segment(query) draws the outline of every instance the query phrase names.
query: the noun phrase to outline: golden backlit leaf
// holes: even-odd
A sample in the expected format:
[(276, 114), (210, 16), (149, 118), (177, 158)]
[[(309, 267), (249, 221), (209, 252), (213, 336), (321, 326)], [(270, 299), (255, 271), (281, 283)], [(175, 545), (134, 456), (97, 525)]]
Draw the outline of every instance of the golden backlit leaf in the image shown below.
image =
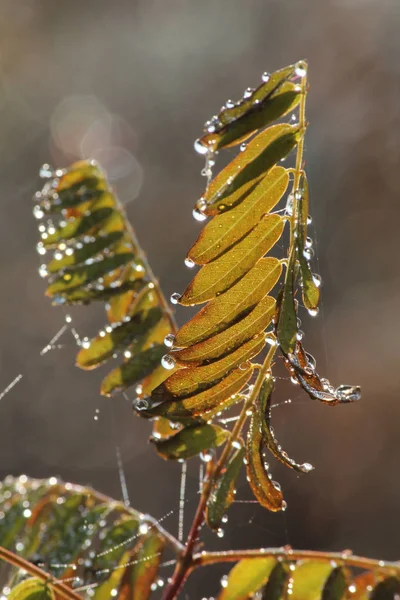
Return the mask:
[(169, 438), (160, 440), (151, 437), (151, 442), (155, 445), (157, 453), (164, 459), (183, 460), (196, 456), (205, 450), (216, 447), (224, 443), (229, 435), (230, 432), (216, 425), (202, 424), (184, 428), (175, 435)]

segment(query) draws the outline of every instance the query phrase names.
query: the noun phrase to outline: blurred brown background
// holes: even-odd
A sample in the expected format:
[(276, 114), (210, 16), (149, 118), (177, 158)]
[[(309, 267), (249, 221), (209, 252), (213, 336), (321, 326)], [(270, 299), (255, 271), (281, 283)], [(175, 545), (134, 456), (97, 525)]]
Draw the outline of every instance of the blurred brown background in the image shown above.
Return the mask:
[[(303, 318), (307, 348), (316, 356), (319, 370), (334, 382), (362, 384), (362, 403), (333, 409), (312, 402), (283, 380), (280, 401), (291, 397), (293, 402), (274, 409), (274, 423), (282, 443), (297, 459), (313, 462), (317, 471), (301, 478), (275, 464), (273, 471), (286, 493), (288, 511), (272, 516), (253, 504), (234, 504), (224, 538), (204, 536), (213, 549), (290, 543), (297, 547), (341, 550), (348, 547), (358, 553), (390, 559), (400, 558), (399, 398), (400, 276), (399, 270), (400, 68), (400, 0), (99, 0), (59, 2), (40, 0), (0, 1), (0, 44), (1, 328), (1, 389), (21, 372), (23, 379), (0, 403), (0, 475), (25, 473), (39, 478), (53, 475), (96, 487), (112, 496), (121, 496), (116, 465), (115, 442), (121, 447), (132, 505), (157, 517), (176, 509), (162, 524), (176, 533), (180, 466), (162, 462), (145, 443), (149, 424), (133, 417), (129, 404), (120, 397), (111, 402), (96, 394), (103, 372), (87, 374), (74, 368), (74, 346), (69, 333), (61, 339), (64, 347), (39, 357), (40, 350), (63, 324), (63, 309), (52, 309), (43, 295), (45, 284), (38, 276), (37, 229), (31, 214), (31, 197), (39, 185), (37, 170), (45, 160), (61, 167), (80, 156), (96, 156), (106, 167), (128, 209), (128, 214), (167, 294), (183, 290), (191, 275), (182, 260), (202, 225), (192, 220), (191, 208), (203, 189), (202, 159), (194, 154), (193, 143), (203, 124), (227, 98), (239, 99), (245, 87), (257, 85), (264, 70), (271, 71), (304, 57), (308, 58), (311, 87), (307, 110), (309, 122), (306, 151), (319, 262), (314, 267), (323, 276), (323, 312), (318, 319)], [(94, 307), (72, 311), (80, 335), (93, 335), (101, 324), (102, 312)], [(217, 577), (204, 579), (205, 571), (193, 576), (187, 592), (191, 598), (215, 594)], [(189, 464), (186, 527), (196, 504), (198, 464)], [(244, 480), (236, 498), (252, 499)], [(177, 313), (180, 324), (188, 317), (183, 308)]]

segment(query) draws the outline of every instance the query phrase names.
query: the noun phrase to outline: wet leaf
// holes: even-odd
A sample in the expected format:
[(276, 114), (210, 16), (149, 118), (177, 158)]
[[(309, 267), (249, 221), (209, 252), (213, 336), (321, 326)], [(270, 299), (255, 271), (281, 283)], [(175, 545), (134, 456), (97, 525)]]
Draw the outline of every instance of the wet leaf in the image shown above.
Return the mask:
[(103, 380), (101, 386), (101, 394), (105, 396), (110, 396), (126, 389), (148, 376), (159, 364), (162, 357), (165, 353), (165, 345), (158, 344), (134, 356), (128, 361), (110, 372)]
[(379, 583), (377, 585), (371, 593), (370, 596), (370, 600), (395, 600), (399, 597), (400, 593), (400, 579), (397, 577), (391, 576), (393, 577), (388, 577)]
[(249, 483), (254, 495), (258, 501), (263, 507), (275, 512), (285, 509), (285, 505), (279, 484), (273, 481), (271, 476), (268, 471), (263, 458), (263, 450), (264, 446), (261, 425), (261, 420), (259, 412), (253, 409), (247, 436), (246, 453), (246, 458), (247, 462), (246, 467)]
[(204, 450), (216, 447), (224, 443), (229, 435), (228, 431), (216, 425), (202, 424), (184, 428), (175, 435), (169, 438), (161, 440), (151, 438), (150, 441), (155, 445), (157, 452), (162, 458), (170, 460), (188, 459), (198, 455)]
[(231, 325), (239, 318), (244, 315), (258, 303), (272, 289), (279, 279), (282, 267), (280, 261), (274, 258), (266, 258), (260, 260), (246, 275), (226, 292), (210, 302), (179, 330), (175, 339), (175, 346), (180, 347), (186, 347), (202, 341), (222, 331)]
[(136, 600), (145, 600), (151, 596), (151, 586), (157, 575), (161, 559), (165, 544), (164, 540), (154, 533), (150, 532), (143, 540), (133, 558), (135, 563), (127, 567), (122, 580), (118, 595), (119, 600), (130, 600), (133, 598)]
[(143, 280), (137, 280), (135, 281), (129, 281), (116, 285), (116, 286), (103, 289), (97, 289), (94, 287), (88, 287), (80, 288), (60, 294), (56, 294), (52, 297), (53, 303), (58, 305), (66, 303), (71, 304), (87, 304), (93, 301), (100, 301), (107, 302), (115, 296), (119, 296), (131, 290), (134, 296), (143, 289), (146, 284)]
[(162, 318), (162, 312), (159, 307), (155, 307), (146, 312), (144, 311), (136, 313), (126, 321), (117, 326), (112, 328), (110, 332), (104, 332), (91, 340), (89, 347), (80, 349), (76, 361), (77, 366), (83, 369), (94, 369), (116, 353), (127, 348), (133, 341), (151, 329)]
[(280, 297), (277, 303), (279, 312), (277, 330), (277, 334), (278, 342), (282, 350), (285, 354), (289, 354), (293, 352), (296, 342), (296, 335), (298, 330), (297, 325), (297, 315), (294, 298), (295, 272), (295, 253), (292, 252), (288, 262), (286, 273), (285, 280)]
[(203, 198), (207, 203), (204, 214), (211, 216), (225, 211), (243, 201), (246, 197), (265, 176), (266, 172), (274, 166), (281, 158), (285, 157), (298, 142), (303, 134), (298, 127), (285, 124), (279, 124), (271, 127), (257, 135), (247, 146), (246, 150), (242, 152), (226, 167), (217, 175), (207, 188)]
[(226, 468), (217, 481), (207, 504), (206, 517), (207, 523), (212, 529), (216, 530), (221, 526), (223, 517), (234, 500), (234, 494), (235, 484), (243, 465), (243, 460), (246, 450), (242, 447), (234, 452), (227, 464)]
[(217, 600), (246, 600), (258, 591), (268, 580), (277, 562), (275, 558), (269, 557), (262, 557), (251, 559), (244, 559), (237, 563), (230, 571), (226, 587), (223, 588)]
[[(164, 385), (166, 390), (175, 397), (182, 398), (188, 397), (205, 390), (211, 387), (226, 377), (231, 371), (257, 354), (263, 349), (265, 343), (263, 335), (258, 335), (253, 338), (231, 353), (219, 360), (204, 366), (198, 367), (189, 366), (178, 370), (168, 378)], [(157, 393), (155, 390), (152, 397), (157, 400)], [(163, 390), (159, 396), (163, 396)]]
[(47, 248), (53, 247), (66, 240), (71, 240), (88, 233), (93, 229), (98, 227), (109, 219), (110, 219), (114, 212), (114, 209), (110, 207), (103, 207), (93, 211), (89, 214), (70, 219), (64, 226), (60, 226), (53, 234), (47, 234), (46, 238), (42, 237), (43, 245)]
[(177, 419), (203, 415), (211, 410), (216, 409), (228, 398), (242, 389), (245, 384), (249, 381), (253, 372), (253, 368), (249, 363), (232, 371), (218, 383), (204, 391), (194, 395), (189, 396), (182, 400), (174, 400), (175, 396), (169, 392), (164, 384), (154, 390), (152, 397), (152, 401), (156, 403), (147, 411), (152, 415), (162, 415), (171, 419)]
[(264, 441), (270, 452), (279, 460), (289, 467), (297, 471), (306, 473), (312, 470), (314, 468), (308, 463), (300, 464), (288, 456), (276, 439), (274, 431), (271, 424), (271, 400), (274, 387), (274, 381), (272, 377), (268, 377), (263, 383), (256, 404), (256, 410), (258, 411)]
[(231, 107), (225, 108), (219, 113), (215, 125), (212, 121), (213, 131), (203, 136), (199, 142), (213, 151), (235, 145), (259, 129), (264, 127), (296, 107), (299, 101), (300, 94), (295, 85), (287, 81), (294, 75), (295, 65), (280, 70), (275, 72), (253, 92), (244, 96), (242, 100)]
[(92, 241), (87, 243), (84, 243), (81, 248), (75, 248), (71, 254), (59, 254), (59, 257), (55, 258), (47, 264), (47, 269), (49, 273), (55, 273), (67, 267), (78, 265), (97, 255), (106, 249), (111, 249), (115, 244), (121, 240), (124, 232), (116, 231), (106, 235), (100, 235)]
[(186, 289), (179, 301), (182, 305), (191, 305), (201, 303), (214, 298), (231, 287), (236, 282), (249, 272), (260, 259), (275, 245), (282, 235), (284, 224), (284, 220), (278, 215), (265, 215), (248, 235), (220, 257), (203, 266)]
[(277, 562), (270, 575), (267, 583), (262, 592), (261, 600), (282, 600), (288, 598), (287, 590), (290, 577), (290, 573), (289, 566), (286, 564), (281, 562)]
[(320, 290), (314, 279), (307, 260), (305, 256), (307, 237), (307, 224), (309, 200), (308, 199), (308, 183), (305, 175), (303, 175), (300, 182), (300, 188), (302, 191), (302, 195), (298, 202), (298, 217), (297, 236), (296, 240), (302, 281), (302, 295), (304, 304), (309, 311), (317, 308), (320, 295)]
[(35, 577), (31, 577), (21, 582), (13, 588), (8, 596), (7, 595), (8, 600), (54, 600), (55, 597), (48, 584), (40, 579)]
[(274, 208), (285, 192), (289, 181), (288, 172), (282, 167), (275, 165), (265, 176), (253, 191), (239, 204), (233, 209), (216, 216), (204, 227), (197, 240), (188, 253), (188, 257), (198, 264), (205, 264), (215, 259), (241, 239), (256, 226), (264, 215)]
[(258, 303), (255, 308), (233, 325), (220, 333), (194, 345), (180, 350), (173, 351), (171, 354), (175, 360), (182, 364), (190, 363), (198, 365), (208, 361), (214, 360), (234, 350), (257, 334), (265, 330), (271, 322), (274, 313), (275, 305), (274, 298), (267, 296)]
[(349, 576), (347, 570), (341, 567), (338, 567), (333, 569), (325, 583), (322, 595), (322, 600), (341, 600), (347, 598), (347, 595), (349, 583)]
[(45, 295), (52, 296), (64, 293), (89, 284), (97, 280), (121, 266), (127, 264), (134, 259), (134, 254), (130, 252), (126, 252), (104, 258), (98, 261), (71, 269), (66, 269), (62, 275), (54, 280), (48, 287)]
[(321, 600), (325, 589), (325, 585), (328, 581), (330, 576), (334, 569), (329, 562), (319, 562), (308, 560), (297, 564), (295, 569), (292, 573), (292, 587), (291, 600)]

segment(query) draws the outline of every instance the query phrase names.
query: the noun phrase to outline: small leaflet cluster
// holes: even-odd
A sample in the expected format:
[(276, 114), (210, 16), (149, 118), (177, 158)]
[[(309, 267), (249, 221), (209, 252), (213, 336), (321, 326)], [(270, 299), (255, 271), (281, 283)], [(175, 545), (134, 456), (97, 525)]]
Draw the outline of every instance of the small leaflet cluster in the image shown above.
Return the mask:
[(159, 362), (165, 350), (163, 339), (175, 329), (171, 315), (167, 309), (142, 252), (138, 245), (122, 208), (99, 165), (93, 161), (82, 161), (72, 165), (69, 169), (53, 171), (47, 164), (42, 167), (41, 174), (46, 180), (43, 189), (34, 196), (35, 205), (33, 211), (39, 222), (40, 241), (37, 247), (39, 254), (50, 256), (49, 261), (40, 267), (40, 274), (48, 279), (46, 293), (55, 305), (65, 305), (88, 304), (94, 301), (104, 302), (108, 321), (103, 330), (92, 340), (84, 339), (76, 360), (77, 366), (85, 370), (94, 369), (110, 359), (122, 356), (123, 362), (105, 377), (101, 386), (101, 394), (109, 396), (135, 385), (142, 385), (145, 390), (154, 387), (153, 382), (164, 372)]
[[(235, 482), (244, 461), (251, 490), (261, 505), (273, 511), (284, 510), (286, 506), (279, 483), (273, 481), (263, 455), (267, 448), (276, 458), (297, 471), (308, 472), (314, 468), (308, 463), (297, 463), (283, 451), (276, 438), (271, 423), (271, 400), (274, 384), (271, 368), (272, 359), (279, 350), (293, 382), (299, 384), (312, 398), (331, 404), (359, 400), (360, 388), (340, 385), (337, 389), (315, 372), (315, 359), (304, 350), (298, 315), (299, 297), (311, 316), (317, 315), (321, 280), (311, 269), (312, 241), (307, 234), (307, 226), (310, 222), (307, 179), (302, 164), (303, 141), (306, 128), (305, 109), (307, 64), (303, 61), (269, 75), (264, 74), (259, 88), (246, 90), (243, 99), (236, 103), (228, 101), (218, 114), (206, 123), (203, 136), (195, 142), (195, 149), (206, 158), (207, 185), (192, 214), (199, 222), (208, 220), (187, 256), (186, 265), (200, 268), (184, 292), (171, 297), (171, 302), (185, 306), (205, 305), (167, 341), (171, 351), (163, 358), (163, 365), (172, 371), (152, 392), (144, 414), (167, 419), (181, 431), (152, 437), (158, 451), (164, 458), (185, 459), (230, 440), (231, 432), (214, 423), (216, 417), (237, 403), (245, 403), (248, 429), (246, 442), (235, 439), (227, 466), (217, 478), (207, 508), (208, 525), (219, 528), (222, 516), (233, 500)], [(211, 180), (210, 171), (220, 150), (239, 147), (236, 157)], [(279, 259), (269, 254), (282, 239), (286, 226), (288, 230), (287, 258)], [(292, 151), (296, 151), (296, 166), (285, 168), (282, 163)], [(267, 346), (270, 350), (264, 366), (253, 361)], [(287, 115), (291, 115), (288, 123), (281, 120)]]
[[(0, 546), (10, 550), (49, 573), (49, 578), (64, 582), (82, 597), (97, 600), (108, 600), (113, 597), (125, 600), (134, 597), (134, 589), (144, 599), (148, 598), (154, 590), (164, 585), (164, 580), (160, 577), (159, 568), (166, 553), (172, 556), (177, 552), (170, 537), (164, 533), (155, 520), (111, 499), (98, 494), (93, 490), (69, 483), (65, 483), (53, 477), (48, 480), (34, 480), (23, 475), (17, 478), (9, 476), (0, 484)], [(3, 594), (12, 600), (20, 600), (38, 598), (55, 599), (50, 585), (13, 567), (1, 572)]]

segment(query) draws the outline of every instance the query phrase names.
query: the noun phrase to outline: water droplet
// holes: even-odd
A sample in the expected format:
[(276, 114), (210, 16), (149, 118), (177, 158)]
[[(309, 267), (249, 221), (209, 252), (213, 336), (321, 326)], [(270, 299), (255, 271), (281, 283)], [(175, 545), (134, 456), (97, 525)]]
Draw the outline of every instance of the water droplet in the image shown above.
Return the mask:
[(242, 152), (246, 150), (247, 146), (247, 144), (243, 142), (240, 146), (240, 151)]
[(303, 463), (301, 466), (302, 471), (306, 472), (306, 473), (311, 471), (314, 470), (314, 466), (309, 463)]
[(83, 339), (82, 344), (81, 344), (84, 349), (86, 349), (90, 347), (90, 342), (88, 338), (87, 337)]
[(251, 97), (251, 96), (254, 91), (254, 89), (249, 87), (244, 91), (243, 98), (247, 98)]
[(30, 518), (32, 514), (31, 510), (29, 509), (25, 509), (23, 512), (23, 516), (26, 518)]
[(145, 399), (136, 399), (133, 404), (134, 408), (138, 411), (142, 411), (147, 409), (149, 406), (149, 402)]
[(313, 309), (309, 309), (308, 312), (310, 316), (315, 317), (318, 315), (319, 311), (318, 307)]
[(305, 355), (306, 355), (307, 363), (308, 367), (315, 371), (316, 367), (316, 360), (310, 353), (306, 352)]
[(164, 580), (162, 578), (158, 578), (157, 581), (158, 588), (159, 587), (163, 587), (164, 585)]
[(42, 242), (39, 242), (36, 247), (37, 252), (41, 255), (45, 255), (47, 251)]
[(194, 148), (197, 153), (203, 155), (207, 154), (209, 151), (208, 147), (201, 142), (200, 139), (196, 139), (194, 143)]
[(262, 80), (264, 83), (268, 82), (270, 78), (270, 74), (268, 72), (264, 72), (262, 75)]
[(340, 400), (348, 402), (359, 401), (361, 398), (361, 389), (359, 386), (341, 385), (336, 389), (335, 396)]
[(294, 377), (291, 377), (290, 380), (293, 385), (299, 385), (299, 384), (298, 380)]
[(53, 169), (49, 164), (45, 163), (44, 163), (40, 169), (39, 173), (39, 177), (43, 179), (47, 179), (52, 178), (54, 174), (54, 170)]
[(293, 203), (294, 199), (293, 194), (289, 194), (287, 198), (286, 208), (285, 210), (287, 215), (292, 216), (293, 214)]
[(48, 273), (46, 264), (42, 264), (39, 268), (39, 273), (40, 277), (44, 278), (48, 276)]
[(163, 356), (161, 360), (161, 364), (165, 369), (170, 370), (174, 368), (176, 363), (175, 359), (171, 356), (167, 354)]
[(224, 536), (224, 530), (221, 528), (220, 527), (217, 531), (217, 535), (219, 538), (223, 538)]
[(300, 200), (303, 198), (303, 190), (298, 189), (298, 190), (295, 191), (295, 199), (299, 201)]
[(277, 482), (276, 481), (272, 481), (272, 484), (274, 488), (278, 491), (281, 491), (281, 485)]
[(207, 218), (207, 217), (202, 211), (197, 208), (194, 208), (192, 212), (192, 217), (193, 215), (194, 219), (200, 222), (206, 220)]
[(212, 460), (213, 454), (210, 452), (204, 451), (202, 452), (201, 452), (199, 456), (202, 461), (206, 463), (210, 462)]
[(286, 511), (287, 507), (287, 502), (283, 500), (282, 502), (281, 509), (282, 511)]
[(124, 357), (128, 359), (131, 358), (132, 354), (131, 351), (127, 350), (125, 350), (124, 353)]
[(269, 334), (265, 336), (265, 342), (271, 346), (275, 346), (277, 345), (277, 341), (274, 335), (273, 334)]
[(298, 62), (295, 67), (295, 71), (296, 75), (300, 77), (304, 77), (306, 75), (307, 71), (307, 67), (305, 63), (303, 62)]
[(174, 344), (175, 339), (175, 335), (171, 333), (167, 335), (166, 335), (164, 339), (164, 345), (167, 347), (172, 348)]
[(321, 287), (322, 283), (322, 279), (320, 275), (318, 274), (314, 274), (313, 272), (312, 277), (312, 279), (314, 283), (317, 288)]
[(39, 205), (35, 205), (33, 209), (33, 214), (36, 219), (41, 219), (44, 217), (44, 213), (42, 209)]
[(242, 444), (238, 441), (236, 440), (232, 442), (232, 447), (239, 450), (242, 448)]
[(304, 336), (304, 332), (302, 330), (298, 330), (296, 334), (296, 338), (299, 342), (300, 341), (302, 340)]
[(308, 215), (307, 218), (307, 225), (313, 224), (312, 223), (312, 219), (311, 215)]
[(188, 268), (192, 268), (195, 267), (195, 262), (191, 259), (187, 257), (186, 259), (185, 257), (184, 263)]
[(173, 293), (170, 298), (170, 302), (175, 305), (179, 303), (179, 301), (181, 298), (181, 294), (177, 293)]
[(151, 589), (151, 591), (155, 591), (157, 588), (157, 583), (155, 582), (153, 582), (150, 587)]
[(65, 321), (66, 323), (70, 323), (72, 322), (72, 318), (68, 313), (65, 317)]
[(314, 255), (312, 248), (304, 248), (303, 253), (304, 258), (308, 261), (312, 259)]
[(305, 247), (307, 248), (311, 248), (313, 244), (313, 242), (312, 238), (308, 237), (307, 236), (305, 243)]
[(221, 579), (220, 581), (221, 587), (226, 588), (228, 585), (228, 576), (226, 575), (224, 575)]

